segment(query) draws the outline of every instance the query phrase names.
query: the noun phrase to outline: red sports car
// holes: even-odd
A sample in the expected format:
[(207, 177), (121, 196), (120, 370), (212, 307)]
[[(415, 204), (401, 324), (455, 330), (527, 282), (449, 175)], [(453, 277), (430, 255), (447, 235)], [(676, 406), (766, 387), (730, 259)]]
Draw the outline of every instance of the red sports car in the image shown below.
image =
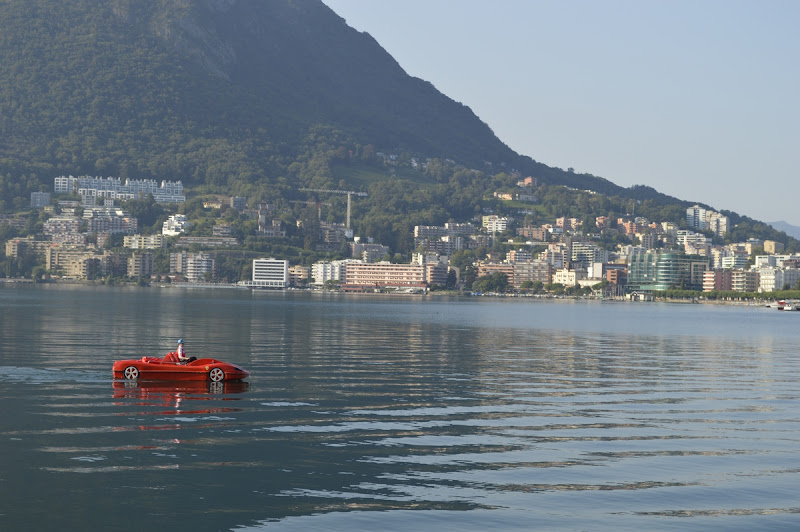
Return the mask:
[(241, 380), (249, 376), (249, 372), (235, 365), (210, 358), (201, 358), (188, 363), (179, 363), (175, 353), (169, 353), (164, 358), (144, 356), (140, 359), (116, 361), (113, 365), (113, 372), (114, 378), (132, 380), (185, 381), (207, 381), (216, 382)]

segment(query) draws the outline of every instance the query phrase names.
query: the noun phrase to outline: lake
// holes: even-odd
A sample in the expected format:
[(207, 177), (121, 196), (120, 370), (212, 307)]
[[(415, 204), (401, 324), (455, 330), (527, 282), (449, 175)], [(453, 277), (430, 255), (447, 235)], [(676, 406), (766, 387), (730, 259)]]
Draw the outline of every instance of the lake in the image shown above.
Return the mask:
[[(333, 294), (215, 289), (0, 285), (0, 530), (488, 530), (795, 530), (800, 528), (800, 383), (800, 313), (750, 306)], [(113, 382), (111, 368), (114, 360), (164, 355), (182, 338), (190, 355), (214, 357), (243, 366), (252, 373), (245, 383), (186, 385)]]

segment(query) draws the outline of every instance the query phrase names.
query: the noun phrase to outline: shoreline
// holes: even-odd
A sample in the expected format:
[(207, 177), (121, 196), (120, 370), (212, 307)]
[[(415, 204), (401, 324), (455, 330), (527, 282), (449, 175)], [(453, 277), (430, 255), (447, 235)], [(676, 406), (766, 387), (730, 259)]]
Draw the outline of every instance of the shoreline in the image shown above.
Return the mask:
[(127, 282), (108, 284), (102, 282), (81, 280), (49, 280), (37, 282), (31, 279), (19, 278), (1, 278), (0, 283), (7, 285), (22, 284), (79, 286), (135, 287), (143, 288), (210, 289), (247, 290), (253, 292), (279, 292), (290, 291), (365, 296), (392, 296), (439, 297), (516, 299), (593, 301), (608, 303), (659, 303), (682, 304), (700, 304), (763, 307), (772, 308), (777, 300), (771, 299), (756, 299), (752, 298), (731, 300), (708, 299), (701, 296), (696, 298), (655, 298), (648, 301), (639, 301), (621, 297), (610, 298), (545, 294), (502, 294), (498, 293), (486, 294), (476, 294), (469, 292), (447, 291), (430, 291), (423, 293), (413, 293), (398, 291), (376, 292), (344, 292), (340, 290), (329, 290), (291, 287), (270, 289), (257, 288), (231, 283), (153, 283), (141, 285), (137, 282)]

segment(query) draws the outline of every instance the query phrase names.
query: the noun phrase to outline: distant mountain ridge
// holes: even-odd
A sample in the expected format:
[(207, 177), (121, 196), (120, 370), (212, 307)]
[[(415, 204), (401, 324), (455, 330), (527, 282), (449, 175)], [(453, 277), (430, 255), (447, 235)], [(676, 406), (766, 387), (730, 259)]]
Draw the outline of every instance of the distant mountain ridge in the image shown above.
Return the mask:
[(792, 225), (784, 221), (777, 221), (775, 222), (767, 222), (767, 224), (779, 231), (783, 231), (788, 235), (796, 239), (800, 239), (800, 227)]

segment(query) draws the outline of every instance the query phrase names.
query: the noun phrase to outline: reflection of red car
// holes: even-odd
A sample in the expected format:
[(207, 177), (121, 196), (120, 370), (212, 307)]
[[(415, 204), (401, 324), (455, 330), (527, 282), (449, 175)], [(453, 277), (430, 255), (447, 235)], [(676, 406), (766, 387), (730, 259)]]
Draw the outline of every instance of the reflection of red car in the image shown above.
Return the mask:
[[(234, 381), (230, 380), (223, 382), (197, 381), (148, 381), (114, 380), (112, 384), (114, 398), (121, 398), (144, 399), (151, 397), (171, 396), (179, 394), (185, 395), (193, 400), (208, 400), (217, 395), (236, 394), (247, 392), (250, 386), (248, 382), (239, 380)], [(222, 400), (234, 400), (230, 398), (222, 398)]]
[(216, 382), (240, 380), (249, 376), (249, 372), (235, 365), (210, 358), (203, 358), (184, 364), (177, 362), (177, 358), (174, 353), (169, 353), (163, 358), (145, 356), (140, 359), (116, 361), (113, 365), (113, 378), (132, 380), (189, 381), (207, 381)]

